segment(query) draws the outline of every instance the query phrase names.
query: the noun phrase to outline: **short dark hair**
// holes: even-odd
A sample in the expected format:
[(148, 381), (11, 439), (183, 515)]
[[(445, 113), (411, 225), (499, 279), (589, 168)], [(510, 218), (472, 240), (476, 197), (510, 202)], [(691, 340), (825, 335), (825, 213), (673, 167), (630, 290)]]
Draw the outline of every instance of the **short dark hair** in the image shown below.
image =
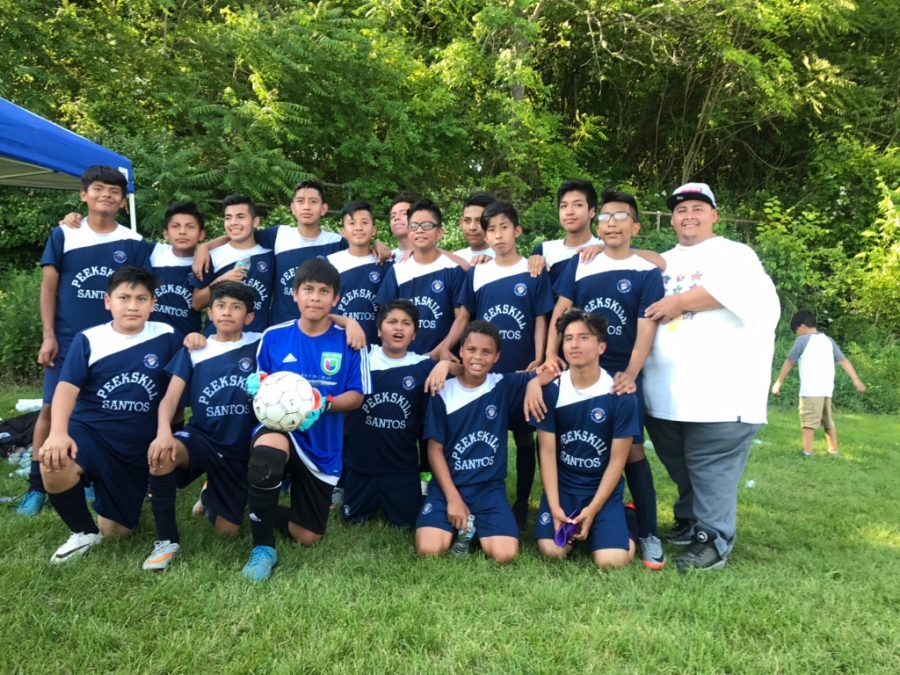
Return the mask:
[(128, 182), (124, 174), (111, 166), (103, 165), (91, 165), (86, 168), (81, 176), (81, 186), (83, 191), (87, 191), (90, 185), (95, 182), (100, 182), (121, 187), (123, 194), (127, 192)]
[(430, 213), (435, 217), (438, 227), (442, 227), (442, 213), (438, 206), (431, 199), (420, 199), (409, 208), (407, 214), (410, 219), (413, 213), (420, 211), (426, 211)]
[(517, 211), (510, 201), (494, 201), (485, 208), (480, 219), (481, 228), (486, 232), (490, 223), (491, 219), (497, 216), (504, 215), (512, 222), (515, 227), (520, 227)]
[(467, 197), (463, 204), (463, 209), (464, 209), (470, 206), (479, 206), (485, 208), (496, 201), (495, 197), (489, 193), (485, 192), (474, 192)]
[(142, 285), (146, 287), (152, 295), (154, 294), (157, 287), (157, 279), (153, 273), (143, 268), (132, 265), (124, 265), (116, 270), (110, 277), (107, 286), (107, 294), (111, 295), (115, 289), (124, 284), (133, 286)]
[(331, 287), (334, 291), (335, 295), (339, 295), (341, 288), (341, 281), (340, 274), (336, 268), (326, 260), (321, 258), (311, 258), (300, 265), (297, 269), (293, 284), (294, 293), (298, 290), (301, 284), (309, 282), (321, 283)]
[(171, 204), (166, 211), (164, 221), (166, 229), (174, 215), (188, 215), (193, 217), (198, 221), (200, 231), (205, 230), (205, 220), (196, 203), (192, 201), (184, 201)]
[(460, 346), (464, 345), (468, 336), (474, 333), (485, 335), (492, 338), (499, 352), (502, 347), (502, 342), (499, 330), (495, 325), (485, 320), (477, 319), (467, 324), (462, 333), (460, 340)]
[(639, 222), (639, 214), (636, 200), (634, 196), (630, 193), (613, 188), (606, 188), (602, 194), (601, 199), (601, 206), (611, 202), (619, 202), (627, 204), (631, 211), (631, 216), (635, 222)]
[(351, 216), (360, 210), (367, 211), (373, 217), (373, 212), (371, 206), (367, 200), (354, 200), (347, 203), (343, 208), (341, 214), (342, 221), (345, 216)]
[(380, 329), (382, 324), (386, 319), (389, 313), (394, 310), (400, 310), (407, 314), (416, 328), (418, 327), (419, 315), (418, 307), (410, 301), (404, 298), (398, 298), (381, 305), (376, 316), (376, 327)]
[(579, 192), (584, 195), (589, 207), (596, 210), (598, 205), (598, 198), (596, 190), (591, 182), (587, 180), (577, 179), (571, 179), (561, 184), (557, 191), (557, 205), (559, 205), (565, 195), (570, 192)]
[(394, 197), (390, 204), (389, 209), (391, 209), (399, 203), (406, 203), (411, 205), (417, 202), (419, 198), (409, 193), (400, 193)]
[(212, 286), (209, 302), (210, 307), (218, 299), (224, 297), (232, 298), (244, 304), (248, 313), (253, 312), (255, 307), (255, 300), (252, 292), (248, 286), (240, 282), (234, 281), (224, 281)]
[(297, 183), (294, 188), (292, 194), (292, 199), (300, 189), (315, 189), (319, 194), (323, 202), (327, 201), (323, 185), (318, 180), (312, 179), (306, 179)]
[(590, 313), (580, 308), (572, 308), (563, 313), (558, 319), (556, 323), (556, 328), (560, 339), (564, 335), (566, 328), (573, 323), (578, 322), (584, 322), (590, 332), (598, 338), (601, 343), (606, 343), (607, 327), (607, 322), (606, 318), (600, 315)]
[(802, 325), (811, 328), (817, 328), (817, 318), (815, 314), (807, 310), (800, 310), (793, 315), (790, 321), (790, 327), (791, 331), (796, 331), (798, 327)]
[(252, 218), (257, 218), (257, 206), (249, 196), (241, 195), (229, 195), (222, 201), (223, 211), (229, 206), (246, 204)]

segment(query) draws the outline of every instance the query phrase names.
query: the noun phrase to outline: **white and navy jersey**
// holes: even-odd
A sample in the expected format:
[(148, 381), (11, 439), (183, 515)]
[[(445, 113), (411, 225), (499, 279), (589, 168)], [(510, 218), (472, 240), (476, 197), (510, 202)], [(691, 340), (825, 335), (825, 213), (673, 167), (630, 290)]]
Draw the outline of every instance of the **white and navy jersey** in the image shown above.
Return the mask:
[(440, 255), (433, 263), (421, 264), (410, 258), (403, 262), (393, 265), (385, 276), (376, 298), (377, 304), (381, 305), (398, 298), (406, 298), (416, 305), (420, 314), (416, 335), (408, 349), (418, 353), (428, 353), (438, 345), (447, 334), (455, 318), (454, 309), (459, 306), (458, 297), (464, 281), (465, 273), (458, 264), (445, 255)]
[(341, 278), (341, 297), (333, 312), (355, 319), (365, 331), (367, 344), (377, 344), (377, 330), (375, 321), (378, 308), (375, 298), (382, 281), (391, 263), (379, 264), (374, 254), (363, 256), (352, 256), (347, 249), (328, 255), (327, 260), (339, 271)]
[(575, 307), (579, 307), (590, 313), (602, 316), (607, 319), (607, 348), (602, 358), (604, 368), (614, 373), (625, 370), (628, 366), (637, 336), (637, 321), (644, 316), (646, 308), (664, 296), (664, 289), (661, 271), (653, 264), (636, 255), (632, 255), (624, 260), (615, 260), (604, 254), (600, 254), (587, 264), (576, 258), (571, 261), (559, 278), (554, 289), (557, 296), (571, 300)]
[(427, 406), (424, 437), (441, 443), (453, 482), (458, 487), (488, 481), (505, 480), (507, 472), (508, 422), (510, 411), (522, 408), (526, 387), (534, 372), (505, 374), (488, 373), (485, 383), (474, 389), (465, 388), (456, 378), (448, 380), (440, 394), (430, 398)]
[(275, 284), (271, 312), (271, 325), (299, 318), (299, 310), (294, 299), (293, 284), (297, 269), (303, 262), (316, 257), (322, 258), (349, 247), (342, 235), (322, 230), (315, 239), (304, 238), (295, 226), (280, 225), (257, 231), (255, 236), (258, 243), (273, 250), (275, 258)]
[(495, 253), (492, 248), (488, 247), (488, 248), (476, 251), (473, 251), (471, 247), (466, 248), (455, 251), (454, 254), (465, 260), (466, 262), (471, 263), (473, 258), (477, 256), (486, 256), (493, 259), (495, 257)]
[(189, 333), (201, 331), (201, 313), (192, 307), (192, 288), (191, 281), (194, 277), (192, 271), (193, 256), (181, 257), (175, 255), (171, 245), (160, 243), (149, 243), (150, 254), (149, 263), (157, 280), (156, 301), (151, 319), (172, 325), (178, 335), (182, 338)]
[(458, 303), (467, 309), (472, 319), (483, 319), (497, 326), (502, 338), (501, 357), (492, 370), (503, 373), (524, 370), (535, 358), (535, 322), (537, 318), (552, 311), (554, 304), (549, 275), (545, 270), (536, 279), (528, 273), (528, 261), (523, 258), (512, 266), (500, 266), (494, 260), (472, 267), (468, 272)]
[[(343, 329), (333, 324), (322, 335), (310, 336), (302, 332), (296, 320), (270, 327), (262, 336), (257, 353), (257, 367), (259, 371), (269, 373), (288, 371), (298, 373), (323, 395), (339, 396), (349, 390), (365, 394), (372, 392), (367, 352), (352, 349), (346, 343), (346, 335)], [(324, 415), (306, 432), (295, 431), (290, 434), (299, 457), (321, 480), (335, 485), (342, 469), (344, 414), (331, 412)]]
[(418, 442), (421, 437), (425, 408), (428, 397), (424, 390), (424, 382), (437, 362), (428, 357), (410, 352), (400, 359), (389, 358), (378, 345), (370, 350), (369, 359), (372, 381), (372, 392), (366, 395), (361, 408), (349, 413), (348, 433), (346, 438), (345, 459), (347, 466), (355, 471), (371, 475), (388, 475), (419, 474)]
[(554, 286), (562, 273), (573, 256), (587, 246), (599, 245), (603, 243), (596, 236), (591, 236), (589, 240), (579, 246), (573, 247), (565, 246), (564, 239), (545, 241), (535, 247), (532, 255), (540, 255), (544, 257), (546, 264), (550, 269), (550, 273), (551, 281)]
[(64, 357), (76, 333), (111, 320), (111, 314), (106, 310), (103, 302), (109, 278), (116, 269), (125, 265), (133, 265), (149, 269), (148, 248), (140, 235), (120, 224), (110, 233), (97, 233), (88, 226), (87, 219), (82, 219), (80, 229), (58, 226), (53, 229), (47, 242), (41, 260), (41, 266), (54, 266), (60, 274), (54, 324), (60, 357)]
[(110, 322), (90, 328), (77, 334), (73, 340), (63, 365), (60, 380), (78, 387), (80, 391), (71, 419), (94, 429), (115, 452), (145, 465), (148, 446), (156, 435), (158, 407), (167, 387), (168, 375), (164, 367), (181, 347), (172, 327), (164, 323), (148, 321), (140, 334), (127, 335), (116, 332)]
[(542, 389), (547, 412), (544, 419), (536, 424), (537, 429), (555, 434), (557, 443), (557, 463), (558, 483), (560, 487), (578, 494), (594, 494), (609, 463), (613, 439), (631, 438), (641, 433), (638, 417), (638, 402), (635, 394), (619, 396), (612, 392), (613, 379), (606, 371), (602, 371), (598, 381), (585, 390), (576, 389), (571, 380), (571, 372), (567, 371)]
[[(262, 332), (269, 324), (269, 308), (272, 297), (274, 271), (273, 254), (271, 250), (257, 243), (254, 247), (247, 249), (237, 249), (229, 243), (223, 246), (210, 250), (210, 257), (213, 271), (201, 281), (192, 276), (192, 284), (197, 288), (204, 288), (210, 285), (213, 281), (234, 268), (239, 263), (248, 270), (243, 283), (250, 288), (254, 298), (254, 319), (245, 329), (250, 332)], [(216, 328), (209, 320), (204, 329), (204, 334), (208, 337), (215, 333)]]
[(252, 430), (256, 423), (251, 400), (245, 389), (246, 376), (256, 371), (256, 353), (261, 333), (243, 333), (240, 339), (232, 342), (220, 342), (213, 335), (202, 349), (190, 351), (183, 347), (166, 366), (166, 372), (187, 382), (187, 400), (192, 412), (187, 431), (196, 428), (214, 441), (222, 454), (228, 458), (244, 460), (249, 456), (249, 448)]

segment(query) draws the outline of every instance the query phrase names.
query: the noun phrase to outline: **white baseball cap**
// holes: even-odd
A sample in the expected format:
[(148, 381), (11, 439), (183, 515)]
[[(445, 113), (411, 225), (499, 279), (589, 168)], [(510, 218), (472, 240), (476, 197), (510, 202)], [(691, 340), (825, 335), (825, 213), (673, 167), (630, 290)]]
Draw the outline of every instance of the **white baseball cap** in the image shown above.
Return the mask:
[(678, 203), (691, 200), (697, 200), (705, 202), (709, 204), (715, 209), (717, 209), (715, 197), (709, 185), (705, 183), (694, 182), (687, 183), (677, 188), (666, 200), (666, 204), (669, 209), (673, 209)]

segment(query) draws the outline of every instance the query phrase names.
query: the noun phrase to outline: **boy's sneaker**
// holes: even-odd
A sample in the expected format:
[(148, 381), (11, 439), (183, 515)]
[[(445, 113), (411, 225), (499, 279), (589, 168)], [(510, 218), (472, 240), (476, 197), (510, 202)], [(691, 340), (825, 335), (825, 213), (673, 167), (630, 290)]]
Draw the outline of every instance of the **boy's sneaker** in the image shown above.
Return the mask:
[(142, 567), (145, 570), (163, 571), (170, 565), (175, 555), (180, 549), (180, 544), (166, 540), (154, 542), (154, 548), (150, 555), (144, 561)]
[(340, 487), (335, 487), (332, 493), (331, 504), (331, 508), (334, 509), (340, 510), (343, 505), (345, 498), (345, 493), (344, 488)]
[(278, 559), (277, 553), (274, 548), (267, 546), (255, 546), (252, 550), (248, 561), (242, 570), (243, 576), (252, 581), (264, 581), (269, 579), (272, 573), (273, 568), (277, 565)]
[(32, 517), (36, 516), (43, 507), (47, 499), (46, 493), (34, 490), (30, 490), (22, 498), (15, 512), (21, 516)]
[(725, 566), (727, 559), (721, 557), (713, 542), (716, 536), (703, 530), (696, 530), (693, 540), (684, 553), (675, 559), (675, 566), (680, 573), (693, 569), (703, 571), (719, 569)]
[(61, 546), (56, 551), (51, 558), (51, 563), (56, 564), (61, 564), (82, 556), (89, 552), (92, 547), (99, 543), (102, 539), (102, 535), (98, 533), (72, 533), (68, 540)]
[(654, 570), (659, 570), (663, 568), (666, 561), (665, 556), (660, 539), (656, 536), (652, 534), (645, 538), (638, 538), (638, 545), (640, 552), (642, 563), (645, 567)]
[(693, 525), (690, 521), (680, 520), (676, 520), (675, 525), (672, 530), (662, 537), (667, 542), (674, 545), (689, 545), (692, 541)]
[(813, 452), (811, 452), (801, 451), (801, 456), (806, 459), (812, 458), (813, 456)]

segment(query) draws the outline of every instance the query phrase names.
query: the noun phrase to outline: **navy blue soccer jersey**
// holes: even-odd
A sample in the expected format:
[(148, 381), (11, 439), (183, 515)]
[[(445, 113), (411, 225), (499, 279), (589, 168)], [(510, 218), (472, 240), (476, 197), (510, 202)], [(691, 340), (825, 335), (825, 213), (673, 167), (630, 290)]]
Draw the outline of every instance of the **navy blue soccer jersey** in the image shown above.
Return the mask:
[[(192, 276), (192, 284), (198, 288), (204, 288), (210, 285), (213, 281), (234, 268), (238, 264), (248, 269), (243, 283), (249, 287), (254, 297), (254, 317), (252, 322), (244, 329), (249, 332), (262, 332), (269, 324), (269, 307), (272, 297), (274, 271), (273, 254), (271, 250), (257, 243), (254, 247), (247, 249), (238, 249), (229, 244), (211, 250), (210, 255), (213, 272), (201, 281)], [(210, 336), (215, 333), (215, 326), (209, 321), (204, 329), (204, 334)]]
[(148, 248), (140, 235), (120, 224), (110, 233), (98, 233), (91, 229), (86, 219), (82, 219), (80, 229), (58, 226), (53, 229), (47, 242), (41, 260), (41, 266), (54, 266), (60, 274), (54, 324), (60, 357), (64, 357), (74, 336), (80, 331), (109, 321), (111, 317), (103, 302), (109, 278), (115, 270), (124, 265), (133, 265), (149, 269)]
[(440, 394), (429, 399), (426, 412), (424, 437), (441, 443), (453, 482), (458, 487), (493, 480), (505, 480), (507, 472), (508, 422), (510, 411), (522, 408), (527, 384), (534, 372), (505, 374), (488, 373), (485, 383), (474, 389), (465, 388), (456, 378), (448, 380)]
[(656, 266), (635, 254), (623, 260), (615, 260), (602, 253), (587, 264), (574, 258), (560, 277), (555, 287), (556, 296), (570, 299), (575, 306), (593, 314), (605, 317), (608, 323), (607, 334), (607, 348), (602, 359), (604, 368), (613, 373), (622, 371), (627, 368), (637, 336), (637, 321), (644, 316), (646, 308), (663, 297), (664, 291), (661, 272)]
[(422, 354), (430, 352), (445, 338), (455, 318), (454, 310), (459, 304), (458, 299), (465, 277), (464, 271), (449, 257), (441, 255), (434, 262), (426, 264), (417, 263), (412, 257), (403, 262), (395, 264), (387, 273), (376, 297), (377, 304), (381, 305), (398, 298), (406, 298), (418, 307), (420, 317), (415, 338), (408, 348), (412, 351)]
[(372, 379), (372, 393), (366, 395), (361, 408), (349, 414), (345, 459), (348, 469), (371, 475), (388, 475), (419, 474), (418, 442), (421, 437), (425, 406), (428, 396), (424, 391), (424, 382), (437, 362), (428, 357), (410, 352), (400, 359), (389, 358), (378, 345), (370, 350), (369, 363)]
[(323, 231), (314, 239), (304, 238), (295, 226), (279, 225), (256, 231), (256, 239), (258, 243), (273, 250), (275, 258), (275, 283), (271, 311), (271, 325), (299, 318), (299, 310), (294, 299), (293, 284), (297, 269), (303, 262), (316, 257), (324, 258), (333, 253), (347, 248), (348, 244), (342, 236), (333, 232)]
[(246, 376), (256, 371), (256, 353), (261, 334), (245, 332), (238, 341), (220, 342), (213, 336), (208, 341), (206, 347), (192, 352), (186, 349), (181, 349), (169, 363), (165, 370), (171, 375), (178, 377), (188, 383), (188, 403), (192, 412), (188, 429), (196, 428), (215, 441), (222, 454), (230, 458), (242, 460), (248, 458), (251, 433), (256, 423), (250, 398), (245, 389)]
[(375, 301), (376, 294), (387, 271), (390, 267), (391, 263), (379, 264), (373, 253), (365, 256), (353, 256), (347, 249), (328, 255), (327, 260), (339, 271), (341, 278), (341, 297), (334, 311), (335, 313), (355, 319), (365, 332), (368, 345), (378, 343), (377, 336), (376, 317), (378, 305)]
[(631, 439), (640, 433), (637, 397), (633, 394), (618, 396), (611, 391), (613, 379), (606, 371), (602, 371), (598, 381), (587, 389), (577, 390), (572, 383), (570, 370), (542, 389), (547, 412), (544, 419), (536, 424), (537, 429), (555, 434), (557, 442), (557, 466), (559, 487), (581, 494), (594, 494), (609, 463), (612, 441), (619, 438)]
[[(352, 349), (347, 344), (344, 330), (333, 324), (321, 335), (309, 336), (301, 331), (297, 321), (290, 321), (268, 328), (260, 341), (257, 356), (258, 371), (269, 373), (288, 371), (298, 373), (323, 394), (336, 397), (348, 391), (354, 391), (364, 394), (372, 392), (367, 352)], [(294, 447), (300, 458), (315, 475), (325, 482), (336, 484), (342, 469), (344, 413), (329, 413), (324, 414), (307, 432), (294, 431), (290, 433)]]
[(537, 318), (552, 311), (554, 304), (549, 275), (545, 270), (536, 279), (528, 273), (528, 261), (524, 258), (512, 266), (500, 266), (494, 260), (473, 267), (468, 271), (460, 298), (460, 305), (465, 307), (473, 319), (484, 319), (496, 325), (500, 332), (502, 340), (500, 358), (493, 371), (503, 373), (524, 370), (535, 358), (535, 322)]
[(201, 313), (192, 307), (192, 289), (191, 280), (194, 278), (191, 269), (194, 257), (176, 257), (170, 244), (149, 243), (150, 253), (149, 262), (153, 272), (157, 279), (156, 303), (150, 320), (171, 324), (178, 335), (182, 337), (192, 332), (199, 332), (201, 328)]
[(603, 244), (596, 236), (591, 236), (590, 239), (583, 244), (576, 247), (569, 247), (564, 245), (564, 239), (545, 241), (537, 245), (531, 255), (540, 255), (544, 257), (546, 265), (550, 268), (550, 278), (555, 290), (556, 283), (563, 271), (568, 267), (567, 263), (580, 251), (585, 247)]
[(158, 406), (167, 386), (168, 376), (165, 366), (181, 346), (173, 328), (166, 324), (148, 321), (140, 333), (133, 335), (118, 334), (108, 322), (75, 335), (63, 365), (60, 379), (81, 389), (70, 421), (93, 429), (111, 451), (145, 465), (148, 446), (156, 435)]

